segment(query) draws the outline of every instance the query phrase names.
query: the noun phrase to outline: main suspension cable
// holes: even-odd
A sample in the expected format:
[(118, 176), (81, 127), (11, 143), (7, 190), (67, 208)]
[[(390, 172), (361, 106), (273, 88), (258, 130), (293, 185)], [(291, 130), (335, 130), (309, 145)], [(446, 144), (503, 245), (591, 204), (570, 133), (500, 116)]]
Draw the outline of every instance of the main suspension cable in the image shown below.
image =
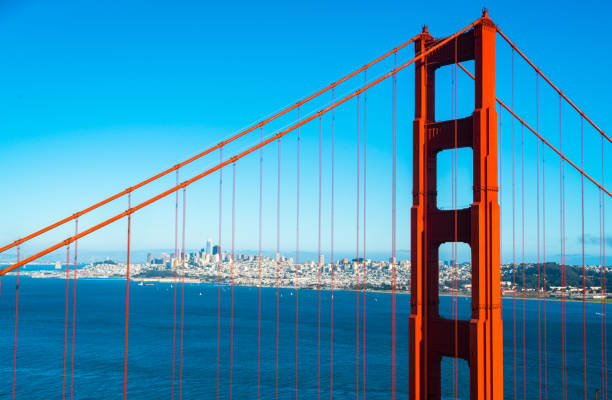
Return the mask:
[[(603, 192), (610, 197), (612, 197), (612, 193), (604, 187), (602, 183), (598, 182), (568, 158), (564, 154), (541, 135), (539, 131), (530, 126), (527, 122), (520, 117), (508, 106), (497, 97), (496, 101), (524, 126), (536, 136), (539, 140), (553, 151), (568, 164), (589, 180)], [(473, 79), (474, 79), (474, 75), (465, 68), (462, 64), (458, 64), (461, 69)]]
[[(405, 63), (374, 80), (365, 86), (348, 95), (343, 98), (281, 131), (260, 143), (254, 145), (238, 154), (215, 166), (147, 200), (104, 221), (86, 230), (75, 236), (66, 239), (48, 248), (22, 260), (15, 264), (0, 270), (0, 276), (62, 247), (76, 240), (100, 229), (161, 199), (205, 177), (231, 163), (240, 159), (266, 145), (277, 140), (290, 132), (337, 107), (362, 93), (364, 91), (376, 85), (443, 46), (451, 40), (478, 24), (482, 18), (479, 19), (452, 35), (442, 40), (436, 44)], [(612, 197), (611, 193), (607, 191), (605, 192)]]
[(501, 35), (506, 42), (512, 47), (513, 51), (516, 51), (537, 73), (544, 78), (549, 85), (569, 104), (585, 119), (604, 137), (610, 142), (612, 143), (612, 139), (600, 128), (579, 108), (545, 75), (544, 75), (540, 69), (536, 67), (534, 63), (529, 59), (526, 56), (523, 52), (519, 50), (517, 46), (497, 27), (496, 28), (497, 32)]
[(0, 247), (0, 253), (32, 239), (96, 209), (140, 188), (152, 182), (197, 160), (214, 151), (221, 149), (228, 144), (240, 138), (257, 129), (262, 127), (295, 109), (305, 104), (330, 90), (334, 90), (337, 86), (384, 59), (410, 44), (417, 39), (418, 35), (379, 57), (335, 82), (307, 97), (252, 126), (209, 148), (172, 167), (165, 170), (143, 181), (72, 215), (44, 228), (4, 246)]

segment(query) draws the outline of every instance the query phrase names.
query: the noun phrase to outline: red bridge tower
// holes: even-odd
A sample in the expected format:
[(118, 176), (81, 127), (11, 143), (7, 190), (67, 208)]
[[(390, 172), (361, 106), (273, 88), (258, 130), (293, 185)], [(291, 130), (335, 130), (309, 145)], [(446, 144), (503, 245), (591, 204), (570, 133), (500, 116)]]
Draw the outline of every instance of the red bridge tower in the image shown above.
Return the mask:
[[(441, 399), (441, 357), (458, 357), (467, 361), (470, 369), (470, 399), (503, 399), (503, 356), (500, 281), (500, 213), (498, 201), (498, 147), (496, 101), (496, 28), (485, 12), (478, 25), (418, 61), (415, 68), (415, 118), (413, 126), (413, 206), (411, 210), (411, 313), (409, 322), (410, 336), (410, 400)], [(439, 314), (438, 261), (439, 245), (454, 240), (471, 245), (472, 280), (471, 320), (457, 321), (456, 330), (454, 320), (441, 318)], [(471, 59), (475, 60), (475, 109), (472, 115), (463, 119), (444, 121), (435, 121), (435, 70), (439, 67)], [(473, 203), (469, 208), (456, 210), (441, 210), (437, 208), (436, 157), (439, 151), (470, 146), (473, 150)], [(425, 29), (415, 44), (416, 55), (438, 42)]]

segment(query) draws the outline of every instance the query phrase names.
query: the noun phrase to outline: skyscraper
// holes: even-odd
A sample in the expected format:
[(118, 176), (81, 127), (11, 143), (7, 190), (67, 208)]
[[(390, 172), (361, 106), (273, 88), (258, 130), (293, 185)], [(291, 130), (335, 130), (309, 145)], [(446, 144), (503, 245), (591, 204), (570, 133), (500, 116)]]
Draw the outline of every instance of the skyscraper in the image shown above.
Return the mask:
[(212, 251), (212, 255), (215, 255), (219, 253), (219, 247), (220, 246), (217, 245), (213, 246)]
[(212, 240), (209, 238), (206, 243), (206, 252), (207, 254), (211, 254), (212, 250)]

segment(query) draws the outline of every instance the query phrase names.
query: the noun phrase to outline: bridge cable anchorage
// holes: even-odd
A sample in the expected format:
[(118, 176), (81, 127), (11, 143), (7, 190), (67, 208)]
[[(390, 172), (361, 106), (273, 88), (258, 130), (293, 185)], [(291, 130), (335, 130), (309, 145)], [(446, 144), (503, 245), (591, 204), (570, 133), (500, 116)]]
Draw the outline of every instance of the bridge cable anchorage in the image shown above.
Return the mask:
[[(130, 282), (129, 284), (130, 276), (130, 246), (131, 224), (131, 214), (128, 214), (127, 229), (127, 244), (126, 277), (125, 311), (125, 319), (124, 342), (124, 354), (123, 377), (123, 399), (127, 399), (127, 378), (128, 356), (128, 343), (129, 321), (129, 294)], [(128, 193), (128, 209), (131, 209), (131, 193)]]
[[(15, 310), (14, 331), (14, 335), (13, 368), (12, 391), (12, 399), (15, 400), (16, 380), (17, 351), (18, 325), (19, 298), (19, 286), (20, 268), (17, 268), (16, 278), (15, 301)], [(20, 244), (17, 247), (17, 261), (20, 262)]]
[(592, 127), (596, 129), (600, 134), (608, 140), (608, 142), (612, 143), (612, 139), (600, 128), (577, 106), (545, 75), (543, 73), (508, 37), (496, 26), (496, 30), (509, 45), (541, 76), (545, 79), (548, 84), (571, 106), (586, 120), (590, 123)]
[[(334, 289), (334, 212), (334, 197), (335, 175), (334, 171), (335, 167), (335, 107), (332, 111), (331, 164), (331, 202), (330, 206), (331, 210), (330, 215), (330, 292), (330, 368), (329, 372), (330, 390), (330, 400), (333, 400), (333, 374), (334, 328), (334, 307), (333, 303)], [(335, 89), (332, 89), (332, 103), (335, 103)]]
[[(220, 331), (221, 323), (221, 291), (222, 269), (222, 213), (223, 209), (222, 205), (223, 195), (223, 169), (219, 168), (219, 208), (218, 212), (219, 216), (218, 227), (217, 264), (217, 341), (216, 373), (216, 400), (219, 400), (220, 390), (219, 384), (220, 378), (220, 339), (221, 335)], [(219, 163), (223, 162), (223, 147), (219, 149)]]
[[(261, 382), (261, 330), (262, 290), (262, 237), (263, 221), (262, 217), (263, 199), (263, 149), (260, 147), (259, 174), (259, 216), (258, 247), (258, 276), (259, 280), (258, 289), (258, 323), (257, 356), (257, 399), (260, 400)], [(260, 141), (263, 141), (263, 125), (260, 129)]]
[[(391, 381), (391, 388), (392, 400), (396, 400), (396, 308), (397, 310), (396, 301), (396, 196), (397, 144), (397, 103), (396, 99), (397, 89), (397, 77), (395, 73), (392, 78), (392, 180), (391, 195), (392, 199), (391, 232), (391, 254), (392, 283), (391, 287), (392, 293), (391, 328), (392, 332), (391, 345), (391, 358), (392, 362)], [(394, 70), (397, 66), (397, 53), (394, 56)]]
[(279, 304), (280, 296), (279, 298), (280, 286), (280, 218), (281, 186), (281, 139), (278, 137), (277, 172), (277, 219), (276, 252), (275, 258), (276, 260), (276, 308), (275, 331), (275, 400), (278, 400), (278, 390), (279, 368)]
[[(174, 279), (173, 292), (173, 324), (172, 347), (172, 365), (171, 398), (174, 399), (175, 393), (175, 386), (176, 378), (175, 380), (176, 358), (176, 334), (177, 328), (176, 323), (177, 315), (177, 303), (178, 269), (178, 244), (179, 204), (179, 192), (175, 191), (175, 221), (174, 244), (174, 253), (171, 261)], [(177, 168), (176, 173), (176, 185), (179, 186), (179, 171)]]
[(89, 207), (44, 228), (4, 246), (0, 247), (0, 253), (30, 240), (38, 236), (62, 225), (80, 216), (88, 213), (119, 198), (163, 177), (172, 172), (177, 171), (181, 168), (217, 150), (221, 149), (226, 145), (271, 122), (304, 104), (327, 92), (361, 72), (374, 65), (403, 48), (412, 43), (417, 39), (418, 35), (400, 45), (369, 63), (311, 95), (305, 98), (252, 126), (209, 148), (172, 167), (165, 170), (125, 190), (107, 198)]
[[(367, 191), (366, 186), (367, 182), (366, 178), (367, 168), (367, 92), (364, 90), (363, 113), (363, 275), (362, 294), (363, 292), (362, 316), (363, 320), (362, 325), (362, 398), (365, 400), (366, 390), (366, 280), (367, 276), (366, 255), (366, 197)], [(367, 69), (364, 72), (364, 85), (367, 84)]]
[(232, 215), (231, 238), (231, 295), (230, 318), (230, 357), (229, 386), (229, 399), (231, 400), (233, 395), (233, 366), (234, 344), (234, 284), (235, 275), (234, 271), (235, 265), (235, 237), (236, 215), (235, 211), (236, 209), (236, 164), (234, 161), (232, 164)]
[[(24, 259), (17, 263), (0, 270), (0, 276), (60, 248), (75, 240), (88, 235), (167, 196), (174, 192), (203, 178), (231, 163), (280, 138), (288, 133), (322, 115), (323, 115), (368, 89), (376, 85), (431, 53), (463, 33), (472, 28), (482, 20), (480, 18), (461, 30), (437, 43), (415, 57), (389, 72), (381, 76), (356, 92), (349, 94), (343, 98), (304, 119), (300, 122), (293, 125), (277, 133), (264, 141), (249, 148), (219, 164), (151, 198), (84, 231), (75, 236), (69, 238), (44, 250)], [(612, 195), (606, 191), (607, 194)]]
[(185, 267), (185, 237), (186, 215), (186, 187), (183, 187), (182, 227), (182, 238), (181, 261), (181, 304), (180, 327), (180, 338), (179, 361), (179, 399), (182, 399), (183, 387), (183, 382), (182, 378), (183, 374), (183, 346), (184, 342), (183, 338), (184, 328), (184, 289)]
[[(530, 131), (544, 144), (552, 150), (568, 164), (570, 165), (581, 174), (590, 181), (609, 197), (612, 197), (612, 193), (604, 187), (602, 183), (598, 182), (581, 168), (573, 162), (558, 149), (542, 136), (539, 131), (530, 126), (530, 125), (501, 100), (497, 97), (496, 101), (514, 117), (518, 121)], [(458, 66), (474, 80), (474, 75), (470, 72), (461, 64)]]

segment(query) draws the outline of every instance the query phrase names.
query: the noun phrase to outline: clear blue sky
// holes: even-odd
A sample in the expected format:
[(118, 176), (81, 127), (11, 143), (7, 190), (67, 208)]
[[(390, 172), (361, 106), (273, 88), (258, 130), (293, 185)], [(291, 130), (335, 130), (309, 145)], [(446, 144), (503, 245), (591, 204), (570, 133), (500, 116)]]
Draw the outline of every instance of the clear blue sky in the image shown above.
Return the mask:
[[(0, 199), (0, 243), (9, 242), (133, 184), (204, 149), (240, 129), (334, 81), (417, 34), (425, 22), (436, 37), (456, 31), (480, 16), (482, 2), (360, 2), (188, 2), (128, 1), (114, 4), (89, 1), (44, 2), (23, 0), (0, 3), (0, 46), (3, 56), (0, 65), (0, 150), (3, 195)], [(610, 6), (607, 2), (487, 2), (491, 17), (603, 130), (612, 131), (608, 94), (612, 91), (609, 65), (612, 60)], [(368, 238), (372, 252), (389, 250), (388, 196), (388, 181), (389, 117), (390, 85), (377, 94), (372, 92), (369, 142), (368, 199)], [(410, 153), (411, 120), (413, 116), (412, 69), (398, 77), (400, 169), (398, 249), (409, 249)], [(188, 247), (201, 247), (206, 238), (217, 238), (217, 177), (188, 193)], [(173, 247), (173, 198), (135, 217), (135, 249)], [(316, 185), (316, 148), (317, 126), (304, 130), (304, 191), (311, 194), (304, 198), (302, 247), (315, 251)], [(256, 162), (239, 168), (238, 249), (254, 249), (257, 245), (252, 206), (257, 194)], [(83, 243), (83, 248), (118, 250), (124, 243), (125, 223)], [(274, 150), (264, 156), (266, 199), (274, 201), (275, 163)], [(354, 224), (339, 222), (337, 248), (350, 254), (354, 245)], [(508, 64), (498, 40), (499, 57), (498, 92), (508, 102)], [(287, 208), (282, 248), (295, 248), (295, 218)], [(353, 178), (340, 172), (339, 201), (352, 202)], [(274, 249), (274, 211), (271, 204), (264, 217), (268, 225), (264, 247)], [(576, 247), (578, 223), (569, 217), (567, 246)], [(532, 96), (528, 69), (517, 66), (517, 77), (525, 78), (525, 96)], [(503, 220), (504, 258), (509, 254), (510, 223)], [(37, 242), (41, 246), (63, 239), (72, 227)], [(135, 203), (167, 186), (174, 177), (136, 197)], [(124, 209), (126, 200), (96, 215), (102, 217)], [(215, 160), (208, 159), (182, 174), (189, 177)], [(231, 214), (224, 213), (224, 241), (228, 244)], [(293, 188), (287, 188), (286, 203), (295, 203)], [(340, 220), (353, 221), (353, 211), (347, 210)], [(225, 169), (225, 182), (228, 189), (232, 169)], [(295, 155), (286, 154), (282, 159), (295, 164)], [(253, 137), (236, 146), (236, 150), (257, 139)], [(596, 203), (586, 217), (596, 218)], [(339, 134), (339, 143), (355, 143)], [(344, 169), (352, 168), (354, 161), (347, 159)], [(553, 96), (548, 108), (557, 111)], [(597, 221), (591, 220), (592, 229), (598, 233)], [(534, 247), (527, 243), (527, 253), (534, 254)], [(373, 75), (389, 70), (389, 63)], [(512, 156), (508, 149), (503, 165)], [(534, 156), (527, 150), (527, 163)], [(401, 60), (409, 60), (412, 49)], [(460, 177), (470, 173), (462, 168)], [(441, 182), (450, 176), (442, 173)], [(232, 192), (225, 190), (226, 201)], [(527, 233), (527, 242), (535, 240)]]

